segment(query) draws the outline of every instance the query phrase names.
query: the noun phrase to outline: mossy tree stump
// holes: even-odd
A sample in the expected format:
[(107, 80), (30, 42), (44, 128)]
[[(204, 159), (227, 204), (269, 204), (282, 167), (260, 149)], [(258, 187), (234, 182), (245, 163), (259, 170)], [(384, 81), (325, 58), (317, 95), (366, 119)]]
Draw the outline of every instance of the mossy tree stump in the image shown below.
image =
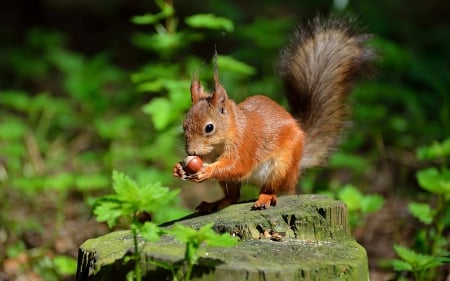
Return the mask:
[[(194, 216), (178, 221), (182, 224), (198, 228), (210, 222), (214, 222), (214, 229), (219, 232), (227, 232), (242, 238), (238, 245), (230, 248), (204, 247), (201, 250), (202, 257), (194, 271), (193, 280), (345, 280), (357, 281), (368, 280), (368, 264), (366, 252), (353, 238), (349, 227), (346, 206), (342, 202), (316, 195), (292, 195), (278, 198), (278, 206), (256, 212), (251, 210), (252, 203), (243, 203), (230, 206), (216, 213), (203, 216)], [(77, 281), (106, 280), (124, 280), (132, 265), (124, 266), (124, 258), (133, 250), (133, 241), (129, 231), (119, 231), (88, 240), (79, 247)], [(171, 280), (171, 273), (144, 261), (153, 260), (178, 263), (184, 258), (184, 245), (167, 236), (163, 237), (158, 243), (141, 242), (143, 246), (143, 265), (146, 276), (142, 280)], [(268, 232), (276, 233), (271, 239), (266, 237)]]

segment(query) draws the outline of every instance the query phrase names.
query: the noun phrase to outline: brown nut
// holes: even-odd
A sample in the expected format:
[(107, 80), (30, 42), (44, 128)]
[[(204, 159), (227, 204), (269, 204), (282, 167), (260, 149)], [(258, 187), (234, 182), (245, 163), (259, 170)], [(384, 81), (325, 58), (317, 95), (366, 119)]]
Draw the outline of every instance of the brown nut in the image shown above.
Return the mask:
[(186, 156), (183, 161), (183, 166), (186, 171), (187, 172), (193, 174), (199, 171), (202, 167), (203, 166), (203, 162), (201, 158), (197, 156), (193, 156), (189, 155), (190, 156)]

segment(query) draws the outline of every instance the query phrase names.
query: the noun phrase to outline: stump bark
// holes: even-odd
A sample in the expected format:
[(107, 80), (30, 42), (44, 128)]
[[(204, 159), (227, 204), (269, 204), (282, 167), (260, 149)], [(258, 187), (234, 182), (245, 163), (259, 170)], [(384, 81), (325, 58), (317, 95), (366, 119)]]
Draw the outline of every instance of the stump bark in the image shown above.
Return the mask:
[[(351, 235), (345, 203), (317, 195), (293, 195), (278, 198), (278, 206), (256, 212), (251, 210), (252, 203), (235, 204), (213, 214), (203, 216), (193, 215), (177, 222), (195, 228), (199, 228), (207, 223), (214, 222), (214, 229), (221, 233), (227, 232), (240, 238), (238, 245), (231, 248), (202, 247), (199, 263), (194, 269), (193, 280), (346, 280), (360, 281), (369, 279), (367, 255), (363, 247), (358, 244)], [(79, 247), (77, 281), (126, 280), (125, 276), (133, 265), (124, 261), (133, 249), (133, 241), (130, 231), (118, 231), (96, 238), (88, 240)], [(152, 261), (161, 261), (177, 264), (184, 259), (184, 245), (167, 236), (163, 236), (161, 240), (155, 243), (140, 241), (143, 248), (142, 267), (145, 274), (144, 280), (171, 280), (171, 272), (153, 265)], [(267, 232), (276, 234), (269, 239)], [(170, 222), (163, 227), (170, 227)]]

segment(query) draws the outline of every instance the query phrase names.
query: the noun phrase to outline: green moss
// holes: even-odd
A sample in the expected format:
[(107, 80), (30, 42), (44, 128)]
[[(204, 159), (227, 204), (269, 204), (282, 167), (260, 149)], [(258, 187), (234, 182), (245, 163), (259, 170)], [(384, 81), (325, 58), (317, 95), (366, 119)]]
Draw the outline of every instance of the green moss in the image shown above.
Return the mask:
[[(242, 238), (237, 246), (230, 248), (212, 248), (204, 246), (200, 249), (202, 257), (194, 271), (193, 280), (362, 280), (368, 280), (368, 265), (366, 252), (351, 236), (348, 224), (346, 207), (343, 203), (326, 197), (313, 195), (280, 197), (277, 207), (259, 211), (250, 211), (252, 203), (236, 204), (216, 213), (204, 216), (192, 216), (178, 222), (196, 228), (212, 221), (217, 232), (228, 232)], [(78, 270), (89, 271), (93, 274), (77, 280), (107, 280), (114, 277), (116, 279), (126, 274), (127, 267), (123, 266), (123, 258), (132, 248), (131, 232), (122, 231), (108, 234), (104, 236), (86, 241), (80, 248), (82, 267)], [(180, 264), (184, 257), (184, 245), (167, 236), (163, 236), (157, 243), (145, 243), (143, 252), (147, 261), (154, 260)], [(170, 277), (170, 273), (147, 262), (144, 266), (150, 280), (163, 280)], [(265, 230), (278, 232), (282, 237), (281, 241), (273, 241), (263, 236)], [(164, 227), (171, 227), (170, 223)]]

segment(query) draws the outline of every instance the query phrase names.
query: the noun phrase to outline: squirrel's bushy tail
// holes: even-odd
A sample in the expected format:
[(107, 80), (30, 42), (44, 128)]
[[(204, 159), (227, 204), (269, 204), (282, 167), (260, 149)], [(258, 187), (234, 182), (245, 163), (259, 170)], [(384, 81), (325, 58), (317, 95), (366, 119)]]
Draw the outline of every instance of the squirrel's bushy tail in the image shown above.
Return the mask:
[(348, 125), (349, 106), (346, 98), (356, 79), (371, 68), (371, 63), (374, 59), (375, 53), (366, 43), (370, 36), (356, 33), (351, 19), (344, 21), (332, 18), (324, 20), (318, 17), (305, 26), (300, 26), (295, 32), (287, 46), (282, 52), (279, 67), (279, 71), (287, 91), (286, 95), (293, 114), (299, 121), (301, 126), (305, 133), (305, 137), (301, 168), (323, 165), (328, 156), (336, 147), (341, 137), (343, 131)]

